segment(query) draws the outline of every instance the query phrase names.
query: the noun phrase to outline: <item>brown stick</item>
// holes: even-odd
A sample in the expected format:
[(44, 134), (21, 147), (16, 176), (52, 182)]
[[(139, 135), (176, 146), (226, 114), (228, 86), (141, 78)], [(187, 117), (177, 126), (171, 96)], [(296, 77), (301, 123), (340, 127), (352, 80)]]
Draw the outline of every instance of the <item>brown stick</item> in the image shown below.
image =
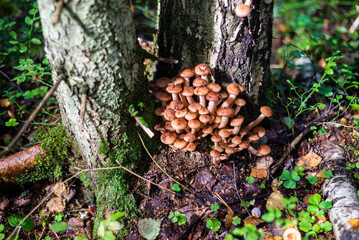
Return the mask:
[(43, 153), (41, 146), (41, 144), (39, 144), (19, 152), (10, 156), (4, 157), (0, 159), (0, 176), (8, 178), (9, 177), (17, 175), (26, 171), (30, 169), (36, 165), (37, 163), (35, 159), (35, 158), (39, 153)]
[(4, 150), (0, 152), (0, 156), (4, 155), (10, 151), (15, 144), (20, 138), (24, 132), (30, 124), (35, 118), (40, 111), (46, 103), (58, 86), (62, 81), (65, 77), (61, 74), (58, 78), (56, 82), (45, 96), (43, 99), (32, 114), (31, 114), (22, 127), (15, 137), (5, 149), (6, 150)]

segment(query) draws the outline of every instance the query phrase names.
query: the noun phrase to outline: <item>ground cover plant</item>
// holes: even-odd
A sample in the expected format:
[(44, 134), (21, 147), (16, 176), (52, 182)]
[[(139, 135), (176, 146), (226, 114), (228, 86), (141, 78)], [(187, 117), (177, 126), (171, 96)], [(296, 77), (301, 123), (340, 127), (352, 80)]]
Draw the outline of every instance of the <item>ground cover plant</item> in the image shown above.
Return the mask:
[[(250, 32), (245, 41), (255, 43), (255, 24), (249, 20), (259, 14), (258, 6), (273, 7), (273, 29), (270, 83), (262, 98), (273, 112), (273, 116), (267, 116), (260, 124), (267, 132), (257, 140), (250, 141), (251, 129), (239, 136), (248, 141), (245, 147), (232, 146), (241, 151), (229, 152), (235, 135), (222, 138), (217, 145), (211, 142), (211, 135), (219, 134), (221, 127), (204, 136), (204, 125), (186, 132), (163, 125), (155, 127), (163, 115), (154, 112), (156, 106), (165, 110), (166, 106), (152, 96), (160, 87), (154, 86), (159, 78), (176, 76), (177, 69), (194, 67), (202, 62), (194, 62), (190, 65), (180, 65), (191, 61), (184, 58), (198, 59), (193, 56), (184, 56), (180, 59), (160, 57), (161, 34), (156, 23), (158, 13), (167, 14), (157, 10), (158, 1), (136, 0), (130, 4), (135, 24), (143, 67), (138, 67), (149, 85), (140, 87), (142, 91), (119, 103), (129, 116), (130, 122), (116, 142), (101, 140), (97, 144), (99, 165), (88, 165), (83, 162), (83, 153), (75, 135), (65, 127), (68, 119), (60, 114), (59, 92), (42, 102), (58, 78), (57, 69), (51, 69), (54, 60), (46, 58), (43, 32), (49, 29), (41, 24), (39, 9), (43, 5), (33, 0), (0, 1), (0, 148), (0, 239), (106, 239), (286, 239), (346, 239), (335, 223), (342, 221), (350, 228), (352, 236), (357, 236), (359, 218), (337, 214), (337, 191), (342, 188), (353, 201), (358, 200), (359, 158), (359, 100), (358, 96), (359, 78), (359, 6), (355, 2), (337, 1), (270, 1), (247, 3), (251, 15), (236, 16), (235, 9), (228, 10), (233, 16), (234, 27), (244, 27), (243, 32)], [(90, 107), (95, 106), (96, 92), (91, 84), (75, 84), (71, 90), (73, 95), (79, 96), (75, 105), (79, 107), (79, 122), (85, 127), (89, 118), (94, 122), (103, 120)], [(160, 144), (161, 133), (156, 132), (161, 126), (163, 134), (170, 132), (187, 144), (180, 136), (191, 132), (203, 136), (194, 142), (195, 150), (180, 151), (173, 141), (165, 145)], [(260, 115), (260, 106), (254, 106), (251, 95), (245, 90), (238, 94), (248, 103), (238, 112), (246, 117), (244, 127)], [(76, 15), (66, 1), (57, 1), (59, 13), (52, 15), (52, 26), (60, 28), (67, 17)], [(209, 81), (217, 81), (225, 90), (228, 84), (218, 78), (224, 74), (230, 79), (233, 70), (215, 68), (208, 74)], [(331, 180), (340, 177), (351, 186), (334, 187)], [(120, 108), (112, 108), (101, 101), (103, 111), (109, 116)], [(270, 146), (270, 154), (253, 153), (260, 146)], [(231, 92), (224, 92), (223, 102), (231, 100)], [(210, 100), (203, 100), (192, 97), (205, 106)], [(212, 151), (218, 151), (222, 157), (211, 156)], [(93, 53), (81, 52), (90, 60)], [(250, 143), (254, 150), (243, 151)], [(90, 28), (86, 28), (88, 36), (94, 36)], [(90, 188), (96, 178), (98, 188)], [(193, 26), (188, 25), (187, 34), (191, 33)], [(166, 73), (161, 64), (168, 64)], [(225, 129), (235, 128), (228, 123)], [(76, 20), (81, 26), (82, 16)], [(203, 26), (198, 26), (199, 37)], [(126, 88), (131, 89), (131, 84), (126, 82)], [(64, 83), (74, 81), (64, 78)], [(241, 38), (230, 35), (229, 39)], [(217, 126), (223, 121), (220, 116)], [(14, 141), (11, 149), (6, 148)], [(70, 77), (75, 71), (67, 73)]]

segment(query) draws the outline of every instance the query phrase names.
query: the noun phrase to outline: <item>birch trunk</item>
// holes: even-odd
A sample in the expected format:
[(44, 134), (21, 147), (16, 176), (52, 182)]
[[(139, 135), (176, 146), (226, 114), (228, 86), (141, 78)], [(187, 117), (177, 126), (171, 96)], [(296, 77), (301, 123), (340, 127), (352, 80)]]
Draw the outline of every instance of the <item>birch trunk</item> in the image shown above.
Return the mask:
[(272, 4), (266, 4), (261, 0), (253, 0), (251, 14), (245, 18), (239, 18), (234, 15), (234, 8), (243, 1), (237, 0), (214, 0), (210, 1), (190, 0), (173, 1), (169, 0), (161, 0), (159, 10), (160, 14), (158, 42), (159, 48), (158, 52), (160, 57), (179, 59), (179, 64), (171, 66), (163, 63), (158, 65), (158, 76), (164, 76), (169, 74), (176, 75), (180, 67), (189, 67), (202, 62), (209, 63), (213, 71), (216, 81), (222, 83), (236, 82), (244, 85), (250, 103), (257, 105), (264, 103), (263, 93), (265, 92), (270, 75), (269, 63), (270, 63), (272, 31)]
[[(137, 100), (138, 95), (143, 99), (147, 97), (146, 89), (140, 88), (145, 82), (143, 75), (143, 65), (140, 58), (136, 53), (137, 43), (135, 29), (130, 8), (129, 1), (123, 0), (72, 0), (65, 4), (61, 12), (60, 20), (56, 26), (52, 24), (56, 5), (56, 1), (38, 0), (44, 37), (46, 45), (45, 50), (52, 67), (52, 76), (55, 82), (60, 74), (66, 74), (66, 80), (59, 85), (56, 95), (61, 110), (63, 123), (73, 135), (83, 156), (83, 163), (77, 163), (83, 168), (94, 168), (101, 166), (117, 166), (116, 159), (126, 166), (135, 166), (141, 151), (140, 143), (134, 129), (134, 121), (129, 115), (128, 109), (130, 104)], [(91, 182), (97, 195), (98, 211), (100, 218), (106, 210), (100, 205), (107, 205), (109, 209), (135, 211), (126, 205), (134, 200), (123, 199), (130, 196), (124, 174), (119, 170), (110, 171), (92, 171), (90, 176), (86, 177), (87, 185)], [(84, 86), (88, 87), (86, 109), (83, 122), (80, 117), (81, 96)], [(100, 145), (107, 146), (115, 152), (104, 149), (100, 155)], [(110, 157), (104, 159), (104, 154)]]
[[(333, 171), (333, 177), (324, 181), (322, 188), (322, 190), (325, 201), (332, 201), (333, 207), (328, 211), (330, 220), (333, 224), (333, 228), (336, 239), (340, 240), (359, 239), (359, 230), (357, 224), (359, 220), (359, 203), (356, 190), (352, 183), (351, 178), (345, 168), (345, 162), (344, 151), (338, 146), (331, 143), (326, 143), (323, 152), (323, 160), (325, 165), (325, 169)], [(355, 221), (353, 225), (348, 222), (351, 220)]]

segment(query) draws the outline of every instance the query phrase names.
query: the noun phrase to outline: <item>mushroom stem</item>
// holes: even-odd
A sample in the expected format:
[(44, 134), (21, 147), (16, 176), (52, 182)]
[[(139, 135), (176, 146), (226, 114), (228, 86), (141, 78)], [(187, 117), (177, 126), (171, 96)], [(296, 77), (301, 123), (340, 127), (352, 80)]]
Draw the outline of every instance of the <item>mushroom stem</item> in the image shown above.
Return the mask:
[(222, 117), (221, 123), (220, 123), (218, 127), (219, 129), (224, 128), (227, 124), (229, 120), (229, 117)]
[(258, 118), (254, 120), (254, 121), (250, 123), (244, 128), (242, 130), (243, 135), (244, 135), (249, 132), (252, 128), (259, 124), (265, 117), (270, 117), (272, 116), (272, 112), (270, 108), (266, 106), (264, 106), (260, 108), (261, 113), (258, 117)]

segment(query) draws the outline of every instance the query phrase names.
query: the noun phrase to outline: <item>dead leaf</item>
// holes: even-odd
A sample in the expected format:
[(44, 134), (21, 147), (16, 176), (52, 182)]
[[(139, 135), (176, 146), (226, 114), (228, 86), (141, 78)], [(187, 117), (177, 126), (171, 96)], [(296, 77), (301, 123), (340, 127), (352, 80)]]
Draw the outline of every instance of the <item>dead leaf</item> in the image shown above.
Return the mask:
[(46, 206), (50, 212), (57, 212), (59, 213), (64, 211), (65, 209), (65, 200), (60, 197), (56, 197), (52, 199), (46, 204)]
[(359, 230), (359, 219), (357, 218), (353, 219), (352, 219), (347, 222), (356, 230)]
[(281, 181), (277, 178), (276, 178), (272, 181), (271, 186), (271, 187), (273, 191), (277, 191), (279, 186), (284, 182), (282, 181)]
[(359, 132), (354, 129), (353, 130), (353, 137), (358, 138), (359, 134)]
[(15, 119), (15, 115), (13, 111), (12, 110), (8, 110), (8, 113), (9, 117), (13, 119), (14, 117)]
[(284, 210), (285, 208), (284, 204), (281, 201), (284, 197), (282, 193), (278, 190), (276, 191), (275, 191), (269, 196), (267, 201), (266, 204), (266, 208), (270, 208), (275, 209)]
[(254, 167), (251, 172), (250, 176), (254, 177), (255, 178), (265, 179), (267, 176), (267, 170), (265, 169), (259, 169), (256, 167)]
[(306, 169), (314, 168), (315, 167), (320, 163), (322, 159), (320, 156), (313, 152), (312, 148), (311, 151), (307, 154), (299, 158), (299, 159), (296, 165), (300, 167), (304, 167)]
[(261, 157), (257, 160), (256, 167), (258, 169), (266, 169), (270, 167), (273, 162), (273, 157), (269, 156), (263, 156), (265, 157)]
[(227, 230), (231, 228), (234, 214), (233, 211), (228, 211), (228, 212), (225, 219), (225, 227)]
[(248, 224), (256, 226), (259, 224), (264, 222), (264, 221), (258, 218), (250, 216), (246, 217), (243, 221), (245, 225), (249, 225)]
[(55, 195), (59, 197), (63, 197), (67, 192), (67, 187), (65, 183), (64, 185), (64, 183), (60, 181), (61, 182), (57, 182), (54, 186), (53, 190)]
[(10, 105), (10, 101), (9, 103), (8, 98), (2, 98), (4, 99), (0, 99), (0, 106), (3, 107), (8, 107)]
[(313, 194), (308, 194), (304, 196), (303, 201), (305, 204), (310, 205), (309, 201), (309, 197), (313, 196)]

